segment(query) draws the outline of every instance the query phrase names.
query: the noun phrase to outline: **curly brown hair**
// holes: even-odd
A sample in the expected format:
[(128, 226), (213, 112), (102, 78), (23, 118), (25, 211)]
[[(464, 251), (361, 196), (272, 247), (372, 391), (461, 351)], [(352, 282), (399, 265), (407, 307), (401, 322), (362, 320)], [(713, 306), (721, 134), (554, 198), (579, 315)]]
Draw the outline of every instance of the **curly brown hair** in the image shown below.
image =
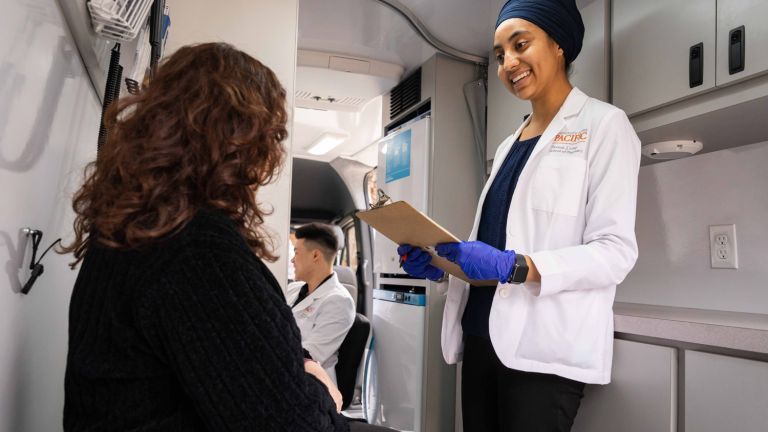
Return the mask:
[(60, 249), (61, 253), (74, 252), (73, 268), (82, 260), (91, 240), (117, 249), (137, 249), (179, 232), (201, 207), (221, 209), (233, 220), (254, 252), (265, 260), (274, 261), (273, 242), (262, 226), (268, 211), (261, 209), (256, 199), (256, 189), (271, 182), (279, 172), (285, 155), (281, 142), (287, 138), (285, 101), (286, 93), (272, 70), (250, 56), (225, 43), (206, 43), (181, 48), (161, 64), (151, 82), (139, 95), (130, 96), (113, 103), (105, 115), (105, 123), (109, 131), (106, 144), (100, 149), (97, 159), (86, 166), (84, 183), (74, 196), (73, 207), (76, 214), (73, 243)]

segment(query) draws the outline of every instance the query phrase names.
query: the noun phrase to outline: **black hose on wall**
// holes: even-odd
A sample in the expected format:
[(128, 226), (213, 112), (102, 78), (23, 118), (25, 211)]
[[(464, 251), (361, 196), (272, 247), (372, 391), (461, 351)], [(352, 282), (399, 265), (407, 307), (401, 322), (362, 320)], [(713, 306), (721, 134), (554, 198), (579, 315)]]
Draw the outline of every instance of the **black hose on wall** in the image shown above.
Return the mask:
[(106, 142), (107, 134), (107, 130), (104, 121), (105, 114), (111, 103), (119, 98), (122, 72), (122, 66), (120, 66), (120, 45), (118, 42), (113, 49), (112, 48), (105, 89), (104, 98), (102, 109), (101, 122), (98, 136), (97, 149), (97, 155), (102, 145)]

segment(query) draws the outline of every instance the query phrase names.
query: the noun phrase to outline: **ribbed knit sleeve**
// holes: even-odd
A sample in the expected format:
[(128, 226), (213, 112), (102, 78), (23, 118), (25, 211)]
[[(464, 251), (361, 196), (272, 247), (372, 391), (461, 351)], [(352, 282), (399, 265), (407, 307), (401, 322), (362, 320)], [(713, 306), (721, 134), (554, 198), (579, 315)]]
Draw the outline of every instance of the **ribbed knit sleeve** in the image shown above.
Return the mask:
[(304, 370), (300, 334), (287, 305), (268, 270), (247, 248), (243, 239), (230, 227), (216, 227), (212, 229), (191, 229), (193, 234), (184, 239), (172, 264), (157, 276), (154, 282), (143, 291), (135, 309), (136, 322), (153, 350), (172, 371), (208, 429), (212, 431), (347, 431), (349, 426), (335, 411), (335, 406), (324, 385)]

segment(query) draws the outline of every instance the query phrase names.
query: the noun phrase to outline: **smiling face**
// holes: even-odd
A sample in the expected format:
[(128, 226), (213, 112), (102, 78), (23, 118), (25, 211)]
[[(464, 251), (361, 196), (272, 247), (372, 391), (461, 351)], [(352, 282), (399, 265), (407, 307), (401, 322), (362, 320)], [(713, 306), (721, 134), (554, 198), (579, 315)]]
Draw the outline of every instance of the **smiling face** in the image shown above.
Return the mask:
[(524, 100), (536, 100), (546, 93), (551, 84), (557, 80), (566, 77), (563, 51), (554, 40), (547, 35), (543, 30), (531, 22), (518, 18), (512, 18), (501, 23), (494, 33), (494, 52), (498, 65), (497, 75), (507, 89), (517, 97)]

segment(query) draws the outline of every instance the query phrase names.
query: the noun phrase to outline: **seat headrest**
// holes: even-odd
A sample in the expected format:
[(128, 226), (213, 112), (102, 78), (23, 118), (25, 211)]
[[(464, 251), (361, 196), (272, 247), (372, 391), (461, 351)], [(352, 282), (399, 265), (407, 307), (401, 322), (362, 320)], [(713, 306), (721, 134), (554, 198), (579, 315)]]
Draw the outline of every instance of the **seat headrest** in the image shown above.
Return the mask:
[(353, 272), (351, 268), (343, 266), (334, 266), (334, 271), (336, 272), (339, 282), (345, 285), (351, 285), (357, 289), (357, 281), (355, 273)]

